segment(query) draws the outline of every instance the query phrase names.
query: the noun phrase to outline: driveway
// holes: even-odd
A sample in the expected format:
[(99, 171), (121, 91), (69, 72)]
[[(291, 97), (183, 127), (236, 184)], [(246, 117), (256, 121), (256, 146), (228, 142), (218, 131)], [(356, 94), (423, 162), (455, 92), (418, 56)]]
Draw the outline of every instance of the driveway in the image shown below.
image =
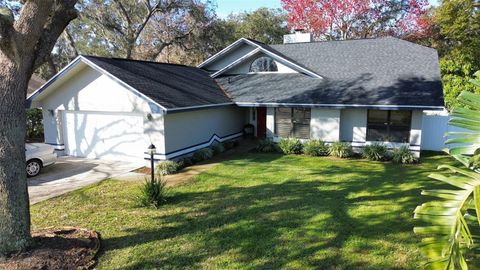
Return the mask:
[(143, 164), (136, 164), (118, 161), (113, 161), (97, 160), (69, 157), (60, 157), (55, 164), (44, 168), (38, 176), (28, 179), (28, 188), (30, 199), (30, 203), (33, 204), (89, 185), (110, 178), (124, 174), (143, 166)]

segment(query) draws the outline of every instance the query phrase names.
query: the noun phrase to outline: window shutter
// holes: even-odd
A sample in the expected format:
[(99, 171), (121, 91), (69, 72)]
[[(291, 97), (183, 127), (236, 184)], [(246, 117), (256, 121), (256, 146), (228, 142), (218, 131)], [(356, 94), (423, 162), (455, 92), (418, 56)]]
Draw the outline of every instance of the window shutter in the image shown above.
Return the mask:
[(291, 119), (291, 109), (289, 108), (276, 108), (275, 111), (275, 132), (277, 136), (282, 137), (288, 137), (292, 136), (293, 127)]

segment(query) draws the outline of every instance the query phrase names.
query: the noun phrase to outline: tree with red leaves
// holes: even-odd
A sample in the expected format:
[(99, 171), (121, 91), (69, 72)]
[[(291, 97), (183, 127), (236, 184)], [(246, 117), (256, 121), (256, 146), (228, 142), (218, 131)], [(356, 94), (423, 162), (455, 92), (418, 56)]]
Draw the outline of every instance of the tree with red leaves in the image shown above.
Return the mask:
[(413, 33), (420, 33), (430, 27), (430, 20), (424, 17), (428, 10), (428, 0), (422, 0), (308, 0), (282, 0), (282, 6), (288, 13), (288, 24), (291, 29), (302, 29), (313, 33), (316, 39), (325, 40), (329, 40), (376, 37), (376, 36), (389, 35), (401, 36)]

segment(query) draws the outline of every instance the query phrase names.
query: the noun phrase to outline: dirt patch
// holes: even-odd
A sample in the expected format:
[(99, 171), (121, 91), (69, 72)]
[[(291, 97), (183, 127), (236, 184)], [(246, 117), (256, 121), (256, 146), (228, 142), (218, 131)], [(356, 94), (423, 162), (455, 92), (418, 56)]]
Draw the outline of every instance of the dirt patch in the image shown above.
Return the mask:
[(46, 269), (50, 270), (63, 269), (90, 269), (95, 263), (94, 259), (100, 247), (100, 241), (97, 232), (76, 228), (64, 228), (62, 229), (45, 229), (37, 230), (32, 232), (33, 240), (32, 246), (29, 250), (19, 254), (15, 254), (3, 260), (0, 257), (0, 269), (11, 270), (42, 270)]

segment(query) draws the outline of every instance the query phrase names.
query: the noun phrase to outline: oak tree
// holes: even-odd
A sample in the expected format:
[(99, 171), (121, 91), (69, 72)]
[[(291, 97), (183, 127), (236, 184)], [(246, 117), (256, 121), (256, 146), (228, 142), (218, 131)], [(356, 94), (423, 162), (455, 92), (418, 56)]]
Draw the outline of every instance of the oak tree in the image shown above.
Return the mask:
[[(0, 14), (0, 87), (0, 255), (22, 250), (30, 244), (30, 226), (29, 203), (25, 166), (25, 137), (26, 129), (25, 98), (29, 80), (34, 70), (45, 62), (55, 44), (57, 39), (72, 19), (76, 18), (77, 14), (75, 7), (76, 0), (24, 0), (19, 2), (9, 1), (3, 1)], [(13, 12), (19, 12), (14, 16)]]

